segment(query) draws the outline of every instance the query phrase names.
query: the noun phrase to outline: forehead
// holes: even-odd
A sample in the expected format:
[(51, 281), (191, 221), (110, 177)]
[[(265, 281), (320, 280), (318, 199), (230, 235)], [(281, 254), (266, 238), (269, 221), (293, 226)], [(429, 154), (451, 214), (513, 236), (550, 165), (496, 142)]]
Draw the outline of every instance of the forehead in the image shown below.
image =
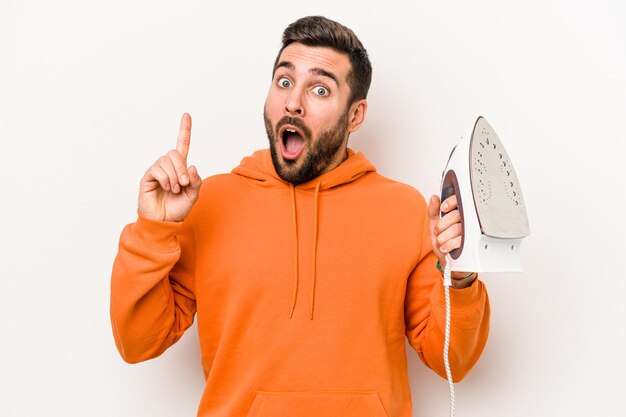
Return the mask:
[(331, 48), (314, 46), (307, 46), (300, 43), (292, 43), (283, 50), (278, 60), (278, 65), (282, 62), (288, 62), (294, 66), (296, 72), (308, 72), (312, 69), (322, 69), (336, 74), (341, 82), (345, 82), (351, 66), (348, 56)]

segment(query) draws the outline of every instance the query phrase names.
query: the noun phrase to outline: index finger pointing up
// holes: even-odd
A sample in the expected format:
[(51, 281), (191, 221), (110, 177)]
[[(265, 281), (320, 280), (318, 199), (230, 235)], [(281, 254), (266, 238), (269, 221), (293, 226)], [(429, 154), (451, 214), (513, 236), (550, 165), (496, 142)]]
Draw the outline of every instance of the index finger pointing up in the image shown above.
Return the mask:
[(190, 144), (190, 136), (192, 123), (191, 121), (191, 117), (188, 113), (184, 113), (181, 120), (179, 135), (177, 141), (176, 149), (181, 155), (185, 161), (186, 161), (189, 148)]

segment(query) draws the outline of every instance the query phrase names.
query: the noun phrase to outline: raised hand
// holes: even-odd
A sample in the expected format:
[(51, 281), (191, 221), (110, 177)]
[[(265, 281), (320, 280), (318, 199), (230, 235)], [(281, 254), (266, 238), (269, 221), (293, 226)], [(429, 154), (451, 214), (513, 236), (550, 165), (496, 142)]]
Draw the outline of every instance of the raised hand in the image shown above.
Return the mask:
[(138, 203), (139, 214), (149, 219), (159, 221), (182, 221), (189, 213), (193, 205), (197, 201), (202, 181), (195, 166), (187, 166), (187, 156), (190, 144), (191, 118), (188, 113), (184, 113), (182, 117), (176, 147), (161, 157), (149, 168), (141, 179)]

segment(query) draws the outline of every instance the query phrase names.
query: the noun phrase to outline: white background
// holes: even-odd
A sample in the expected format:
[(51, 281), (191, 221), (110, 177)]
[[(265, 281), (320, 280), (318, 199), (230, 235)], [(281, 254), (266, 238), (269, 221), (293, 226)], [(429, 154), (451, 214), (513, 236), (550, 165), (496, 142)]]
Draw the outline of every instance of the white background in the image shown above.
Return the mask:
[[(0, 310), (0, 416), (194, 416), (203, 386), (195, 325), (180, 342), (157, 360), (127, 366), (115, 351), (108, 313), (110, 272), (122, 226), (135, 220), (139, 179), (150, 164), (175, 145), (181, 113), (190, 112), (194, 123), (189, 162), (197, 165), (203, 177), (231, 170), (244, 155), (267, 145), (261, 114), (283, 28), (298, 17), (320, 13), (353, 28), (368, 49), (374, 69), (367, 119), (361, 130), (351, 137), (351, 147), (363, 151), (384, 175), (412, 184), (427, 195), (437, 192), (440, 175), (451, 148), (480, 113), (492, 124), (513, 159), (529, 210), (532, 235), (522, 244), (524, 274), (484, 274), (492, 304), (492, 330), (486, 350), (471, 374), (457, 386), (457, 416), (573, 416), (626, 415), (621, 386), (626, 369), (623, 353), (624, 331), (624, 183), (623, 163), (626, 105), (626, 15), (622, 1), (497, 1), (361, 2), (317, 1), (314, 6), (289, 1), (237, 2), (1, 1), (0, 6), (0, 207), (2, 220)], [(448, 413), (448, 386), (408, 351), (415, 416), (442, 416)]]

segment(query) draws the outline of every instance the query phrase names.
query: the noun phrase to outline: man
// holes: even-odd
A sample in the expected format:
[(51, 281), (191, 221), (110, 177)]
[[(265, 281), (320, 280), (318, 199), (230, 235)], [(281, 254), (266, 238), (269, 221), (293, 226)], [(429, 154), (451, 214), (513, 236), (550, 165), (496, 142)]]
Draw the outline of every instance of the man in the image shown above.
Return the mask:
[[(425, 364), (443, 377), (444, 308), (442, 278), (435, 263), (445, 264), (445, 254), (460, 245), (461, 230), (454, 196), (445, 201), (441, 209), (448, 214), (439, 220), (439, 198), (432, 196), (429, 206), (415, 189), (380, 176), (362, 153), (355, 153), (347, 147), (348, 135), (359, 129), (365, 119), (371, 68), (365, 49), (350, 29), (322, 17), (306, 17), (286, 28), (263, 112), (270, 148), (247, 157), (230, 173), (201, 180), (195, 167), (187, 167), (186, 160), (190, 142), (191, 118), (183, 114), (177, 147), (151, 165), (141, 180), (137, 221), (123, 230), (112, 276), (111, 317), (117, 348), (128, 363), (155, 358), (176, 342), (197, 316), (206, 386), (198, 409), (198, 416), (360, 416), (412, 416), (406, 363), (405, 336)], [(453, 376), (459, 381), (476, 362), (487, 340), (489, 308), (485, 287), (473, 273), (455, 273), (452, 292), (452, 336), (450, 355)]]

